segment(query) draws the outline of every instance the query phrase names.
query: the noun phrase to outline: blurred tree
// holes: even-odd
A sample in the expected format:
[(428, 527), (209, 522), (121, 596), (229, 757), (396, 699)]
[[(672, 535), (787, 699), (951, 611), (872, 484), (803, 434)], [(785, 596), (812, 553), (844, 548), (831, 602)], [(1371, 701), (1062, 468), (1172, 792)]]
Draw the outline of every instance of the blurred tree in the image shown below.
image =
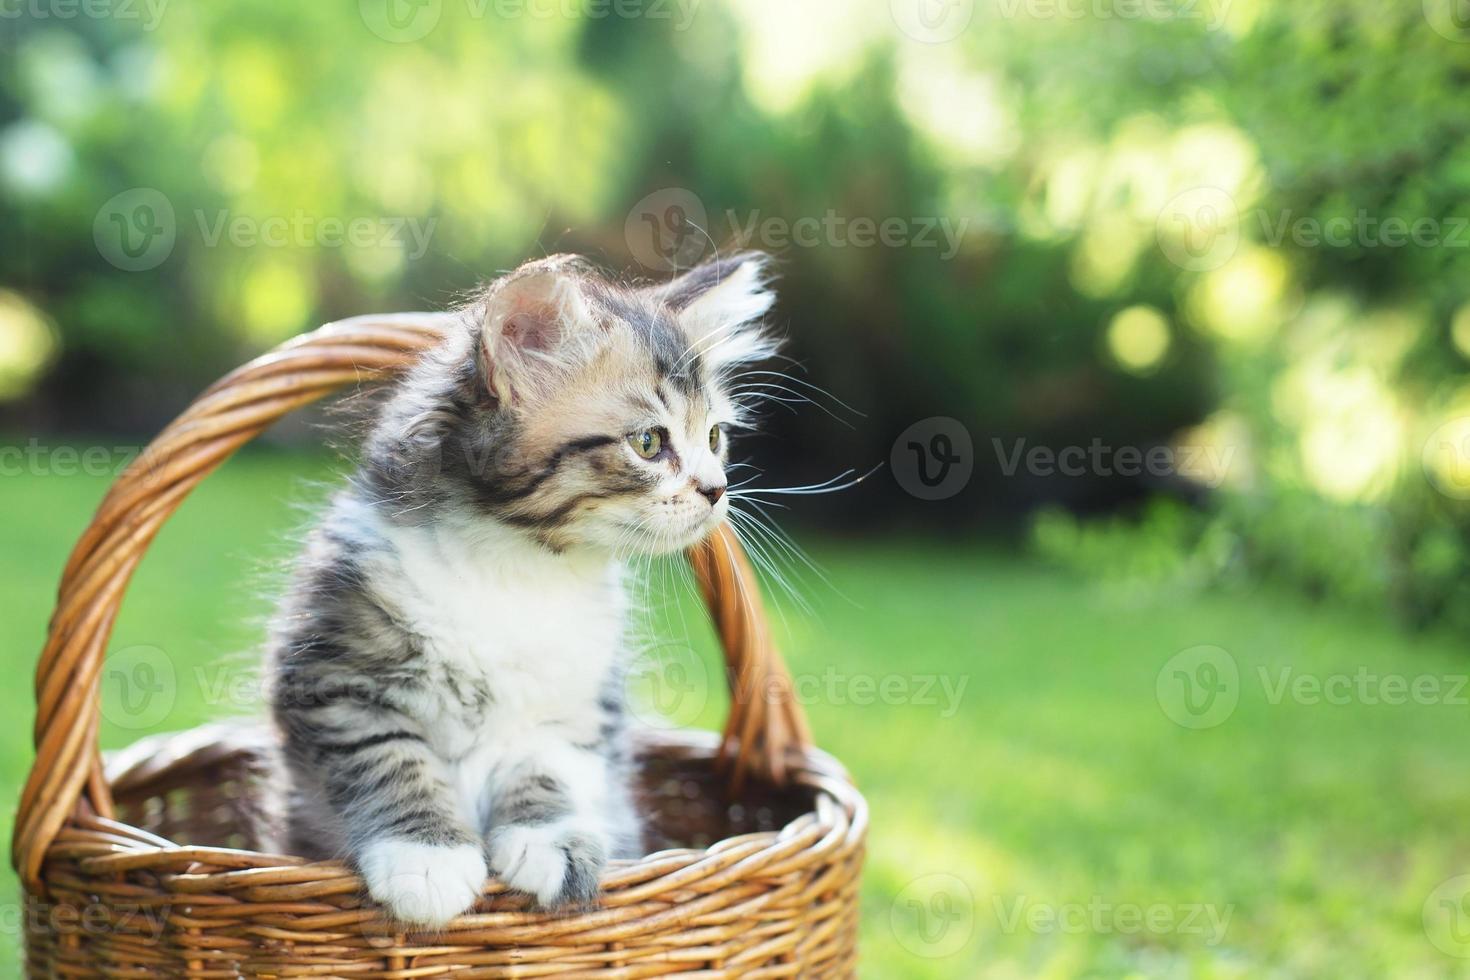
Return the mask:
[[(781, 311), (803, 379), (862, 410), (775, 412), (757, 454), (792, 483), (886, 460), (897, 434), (925, 416), (956, 416), (975, 438), (975, 475), (964, 494), (918, 508), (890, 479), (805, 510), (834, 521), (1016, 524), (1014, 516), (1046, 503), (1107, 512), (1161, 493), (1197, 502), (1197, 527), (1153, 507), (1139, 530), (1208, 557), (1177, 566), (1280, 575), (1323, 593), (1396, 602), (1422, 621), (1451, 613), (1468, 574), (1469, 414), (1470, 151), (1464, 139), (1470, 36), (1448, 2), (1386, 6), (1369, 0), (1101, 5), (978, 4), (968, 28), (946, 43), (907, 35), (894, 5), (747, 1), (609, 9), (429, 3), (400, 23), (375, 6), (222, 0), (125, 16), (56, 18), (43, 6), (0, 24), (0, 423), (11, 429), (150, 432), (202, 385), (242, 359), (318, 322), (369, 310), (431, 307), (532, 254), (579, 249), (632, 278), (663, 274), (638, 248), (635, 203), (670, 195), (695, 205), (693, 253), (745, 243), (777, 253), (783, 276)], [(1124, 474), (1092, 465), (1080, 477), (1002, 465), (1016, 447), (1214, 448), (1219, 493), (1200, 494), (1200, 472)], [(1099, 550), (1051, 520), (1045, 540), (1077, 542), (1077, 555), (1127, 551), (1113, 521)], [(860, 222), (897, 229), (892, 241), (862, 241)]]

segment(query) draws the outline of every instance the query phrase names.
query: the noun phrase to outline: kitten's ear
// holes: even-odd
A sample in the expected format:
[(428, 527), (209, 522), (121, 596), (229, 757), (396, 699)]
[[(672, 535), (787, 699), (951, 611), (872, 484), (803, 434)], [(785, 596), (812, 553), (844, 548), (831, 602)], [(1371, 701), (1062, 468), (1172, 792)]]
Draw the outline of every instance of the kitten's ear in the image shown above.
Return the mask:
[(491, 285), (483, 297), (480, 348), (481, 377), (490, 394), (503, 404), (521, 404), (542, 394), (558, 376), (577, 362), (579, 353), (595, 323), (578, 281), (587, 271), (575, 256), (555, 256), (526, 264)]
[(778, 344), (762, 330), (762, 318), (774, 305), (775, 295), (769, 287), (769, 257), (759, 252), (747, 251), (716, 258), (657, 288), (656, 296), (676, 312), (695, 349), (716, 374), (738, 364), (759, 361), (774, 353)]

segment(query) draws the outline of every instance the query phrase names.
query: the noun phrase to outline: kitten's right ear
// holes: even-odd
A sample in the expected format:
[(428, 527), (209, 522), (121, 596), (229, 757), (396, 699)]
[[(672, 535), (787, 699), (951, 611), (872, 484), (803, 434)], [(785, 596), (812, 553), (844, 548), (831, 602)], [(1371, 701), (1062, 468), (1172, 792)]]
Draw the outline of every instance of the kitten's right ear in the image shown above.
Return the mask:
[(653, 296), (675, 312), (701, 357), (718, 374), (740, 365), (762, 360), (774, 352), (778, 343), (762, 330), (762, 318), (773, 306), (775, 297), (770, 287), (770, 258), (758, 251), (745, 251), (717, 257), (654, 289)]
[(578, 282), (584, 270), (577, 257), (560, 255), (528, 263), (491, 285), (481, 302), (480, 375), (490, 395), (503, 404), (522, 404), (544, 393), (559, 376), (578, 361), (577, 354), (589, 334), (593, 319)]

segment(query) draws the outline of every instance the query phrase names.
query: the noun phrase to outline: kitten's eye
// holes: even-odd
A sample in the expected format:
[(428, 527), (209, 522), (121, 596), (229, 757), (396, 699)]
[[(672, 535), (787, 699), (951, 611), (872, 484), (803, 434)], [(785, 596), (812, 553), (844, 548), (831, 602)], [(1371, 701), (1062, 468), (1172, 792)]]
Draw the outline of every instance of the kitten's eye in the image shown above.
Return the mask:
[(709, 432), (709, 444), (711, 451), (718, 453), (721, 445), (721, 429), (719, 425), (714, 425)]
[(662, 447), (662, 439), (659, 431), (646, 429), (636, 433), (632, 434), (627, 437), (628, 442), (639, 456), (645, 459), (651, 459), (658, 455)]

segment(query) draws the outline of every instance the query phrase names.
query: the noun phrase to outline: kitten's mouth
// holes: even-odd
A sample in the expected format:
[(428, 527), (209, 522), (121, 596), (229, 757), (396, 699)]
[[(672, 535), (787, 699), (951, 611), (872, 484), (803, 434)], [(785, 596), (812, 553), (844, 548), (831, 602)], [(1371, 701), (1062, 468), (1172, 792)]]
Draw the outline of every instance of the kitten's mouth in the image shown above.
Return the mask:
[(716, 530), (725, 518), (724, 514), (717, 510), (712, 510), (697, 526), (692, 544), (700, 542)]
[(655, 533), (650, 534), (645, 526), (640, 540), (635, 546), (633, 550), (651, 554), (665, 554), (685, 550), (698, 544), (710, 535), (724, 520), (723, 512), (713, 509), (690, 524), (681, 527), (669, 526), (658, 529)]
[(718, 526), (723, 519), (719, 512), (713, 510), (696, 522), (692, 526), (682, 533), (671, 533), (669, 538), (677, 542), (672, 550), (683, 550), (697, 545), (710, 535)]

